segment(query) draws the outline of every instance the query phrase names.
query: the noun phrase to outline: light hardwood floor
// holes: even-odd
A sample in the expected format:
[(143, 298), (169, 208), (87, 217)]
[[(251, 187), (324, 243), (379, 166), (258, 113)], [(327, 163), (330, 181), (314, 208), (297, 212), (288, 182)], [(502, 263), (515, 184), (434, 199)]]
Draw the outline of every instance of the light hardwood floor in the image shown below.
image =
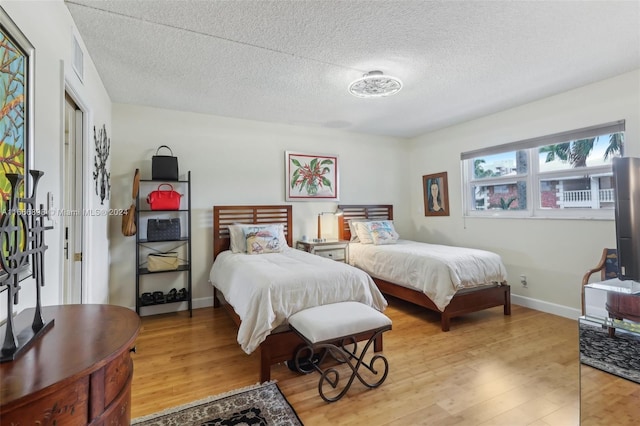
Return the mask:
[[(437, 315), (394, 298), (389, 298), (390, 306), (385, 312), (393, 321), (393, 330), (384, 334), (384, 353), (390, 364), (389, 376), (381, 387), (370, 391), (356, 381), (344, 398), (333, 404), (325, 403), (317, 394), (318, 374), (298, 375), (282, 364), (272, 367), (273, 377), (306, 426), (323, 425), (539, 425), (578, 426), (580, 415), (578, 345), (578, 327), (575, 321), (514, 305), (511, 316), (504, 316), (500, 307), (452, 320), (451, 332), (441, 333)], [(223, 309), (206, 308), (195, 310), (191, 319), (185, 312), (143, 318), (143, 327), (136, 343), (132, 392), (132, 417), (137, 417), (258, 382), (259, 354), (246, 355), (236, 342), (236, 328)], [(583, 398), (583, 425), (637, 425), (640, 418), (640, 385), (583, 366), (583, 383), (596, 384)]]

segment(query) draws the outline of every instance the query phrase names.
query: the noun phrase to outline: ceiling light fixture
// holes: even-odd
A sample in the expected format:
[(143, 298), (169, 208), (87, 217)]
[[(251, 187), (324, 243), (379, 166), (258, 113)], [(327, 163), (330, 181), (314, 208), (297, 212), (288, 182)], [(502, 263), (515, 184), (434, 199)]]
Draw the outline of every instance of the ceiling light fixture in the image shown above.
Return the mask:
[(398, 93), (402, 87), (402, 83), (398, 78), (387, 75), (386, 76), (380, 71), (372, 71), (365, 74), (360, 78), (351, 83), (349, 87), (349, 92), (356, 97), (365, 98), (373, 98), (389, 96)]

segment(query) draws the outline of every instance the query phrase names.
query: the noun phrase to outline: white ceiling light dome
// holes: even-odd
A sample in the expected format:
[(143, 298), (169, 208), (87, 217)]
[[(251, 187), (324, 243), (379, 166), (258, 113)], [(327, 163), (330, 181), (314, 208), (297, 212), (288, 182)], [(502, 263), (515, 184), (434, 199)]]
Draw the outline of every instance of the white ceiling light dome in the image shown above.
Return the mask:
[(396, 94), (402, 89), (403, 85), (400, 79), (389, 75), (385, 75), (380, 71), (371, 71), (365, 74), (360, 78), (352, 82), (349, 86), (349, 92), (356, 97), (365, 98), (373, 98), (389, 96)]

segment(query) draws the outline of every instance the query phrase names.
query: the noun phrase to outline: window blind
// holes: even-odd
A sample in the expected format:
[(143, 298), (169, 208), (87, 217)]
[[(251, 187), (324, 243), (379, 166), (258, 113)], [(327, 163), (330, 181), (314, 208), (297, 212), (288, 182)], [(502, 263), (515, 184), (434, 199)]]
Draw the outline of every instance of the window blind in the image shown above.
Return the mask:
[(513, 142), (476, 150), (461, 153), (461, 160), (466, 160), (476, 158), (476, 157), (528, 149), (555, 144), (588, 138), (613, 133), (625, 131), (625, 120), (618, 121), (592, 126), (574, 130)]

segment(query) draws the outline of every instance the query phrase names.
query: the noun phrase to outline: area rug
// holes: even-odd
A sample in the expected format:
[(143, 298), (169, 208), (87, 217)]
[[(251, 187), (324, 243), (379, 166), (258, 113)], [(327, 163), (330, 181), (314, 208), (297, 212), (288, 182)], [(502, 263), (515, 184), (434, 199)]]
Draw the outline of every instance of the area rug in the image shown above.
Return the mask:
[(581, 323), (579, 328), (580, 336), (580, 361), (585, 364), (637, 383), (640, 383), (640, 337), (634, 334), (616, 331), (615, 337), (609, 337), (607, 329), (602, 328)]
[(297, 426), (302, 424), (296, 412), (281, 392), (274, 381), (247, 387), (211, 397), (150, 415), (133, 419), (131, 424), (141, 426), (180, 426), (187, 425), (210, 426), (257, 425)]

